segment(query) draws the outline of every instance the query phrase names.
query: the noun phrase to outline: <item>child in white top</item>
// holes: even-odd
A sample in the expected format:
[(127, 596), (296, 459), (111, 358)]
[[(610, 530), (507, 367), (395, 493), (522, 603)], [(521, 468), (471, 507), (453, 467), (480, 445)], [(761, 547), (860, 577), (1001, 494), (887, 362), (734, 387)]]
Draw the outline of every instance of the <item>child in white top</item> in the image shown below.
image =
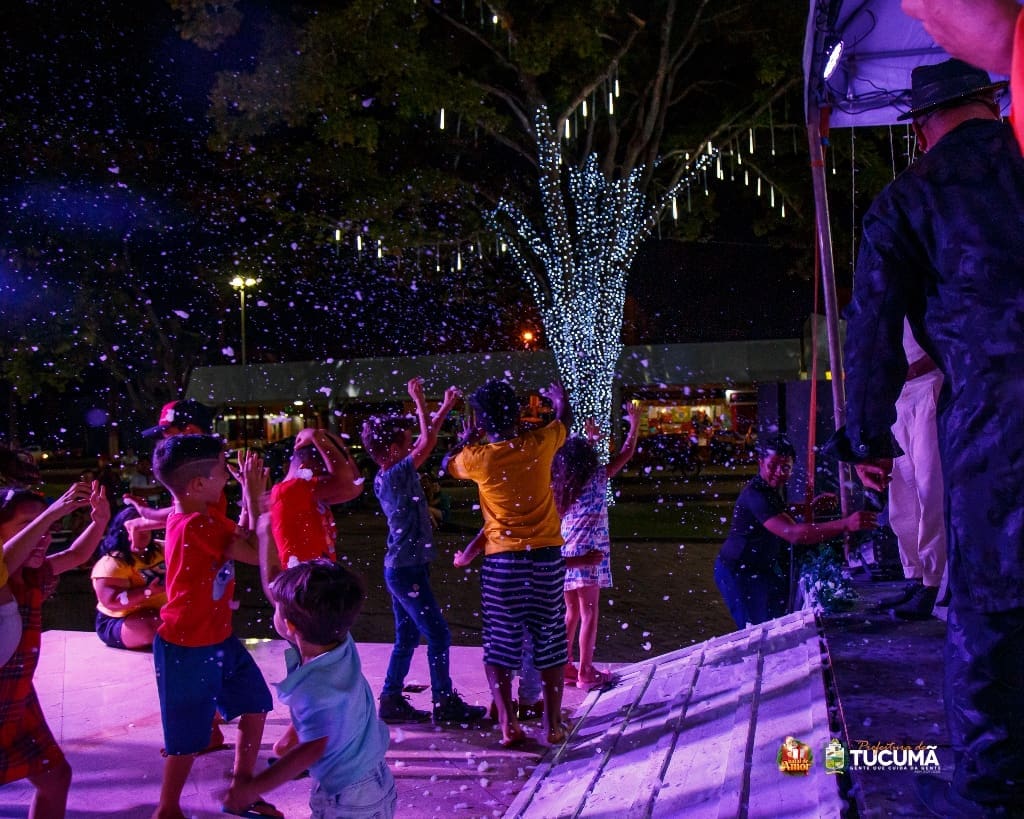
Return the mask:
[[(600, 589), (612, 586), (610, 566), (610, 541), (608, 525), (607, 481), (619, 472), (633, 456), (637, 446), (639, 407), (631, 403), (627, 409), (629, 430), (619, 453), (605, 466), (601, 465), (594, 444), (596, 427), (588, 421), (588, 438), (572, 436), (557, 453), (552, 465), (552, 488), (561, 520), (561, 531), (564, 541), (562, 552), (566, 561), (565, 594), (569, 657), (564, 675), (581, 689), (605, 684), (608, 676), (593, 667), (593, 655), (596, 644)], [(572, 665), (573, 641), (579, 627), (579, 667)]]

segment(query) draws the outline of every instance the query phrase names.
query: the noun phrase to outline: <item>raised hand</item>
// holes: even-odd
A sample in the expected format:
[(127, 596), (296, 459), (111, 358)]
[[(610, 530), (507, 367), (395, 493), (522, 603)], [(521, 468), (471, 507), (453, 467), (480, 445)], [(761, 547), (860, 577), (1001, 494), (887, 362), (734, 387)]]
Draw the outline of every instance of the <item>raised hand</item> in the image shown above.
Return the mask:
[(423, 379), (417, 376), (409, 380), (407, 384), (407, 389), (408, 393), (414, 402), (418, 406), (425, 400), (424, 396)]
[(449, 409), (462, 397), (462, 392), (457, 386), (450, 386), (445, 391), (442, 403), (442, 407)]
[(90, 514), (91, 521), (104, 528), (108, 524), (111, 517), (111, 511), (106, 495), (106, 489), (97, 481), (93, 481), (91, 487), (88, 499), (91, 507)]
[(71, 485), (49, 508), (54, 517), (61, 517), (70, 512), (89, 504), (93, 491), (94, 482), (80, 480)]

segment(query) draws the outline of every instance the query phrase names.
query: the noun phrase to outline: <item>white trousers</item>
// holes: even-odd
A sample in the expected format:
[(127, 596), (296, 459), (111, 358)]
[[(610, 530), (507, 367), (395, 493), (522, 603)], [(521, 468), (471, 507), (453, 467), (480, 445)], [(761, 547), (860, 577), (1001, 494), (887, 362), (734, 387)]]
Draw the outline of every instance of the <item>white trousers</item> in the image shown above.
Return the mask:
[(896, 404), (897, 420), (892, 430), (905, 455), (895, 459), (889, 493), (889, 523), (898, 539), (899, 550), (906, 578), (921, 578), (926, 586), (939, 587), (946, 567), (946, 535), (945, 531), (943, 482), (937, 437), (936, 416), (936, 402), (942, 383), (942, 374), (936, 370), (906, 382)]

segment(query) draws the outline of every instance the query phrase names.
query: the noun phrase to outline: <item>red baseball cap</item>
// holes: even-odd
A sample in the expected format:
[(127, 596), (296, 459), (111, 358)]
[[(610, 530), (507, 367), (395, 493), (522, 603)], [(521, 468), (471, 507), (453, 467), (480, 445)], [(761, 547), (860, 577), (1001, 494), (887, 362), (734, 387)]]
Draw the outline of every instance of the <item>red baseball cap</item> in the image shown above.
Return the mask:
[(157, 425), (142, 431), (142, 436), (146, 438), (156, 437), (163, 434), (167, 429), (175, 427), (183, 428), (191, 424), (200, 428), (204, 434), (210, 434), (212, 430), (213, 412), (208, 407), (192, 399), (186, 399), (167, 403), (162, 408)]

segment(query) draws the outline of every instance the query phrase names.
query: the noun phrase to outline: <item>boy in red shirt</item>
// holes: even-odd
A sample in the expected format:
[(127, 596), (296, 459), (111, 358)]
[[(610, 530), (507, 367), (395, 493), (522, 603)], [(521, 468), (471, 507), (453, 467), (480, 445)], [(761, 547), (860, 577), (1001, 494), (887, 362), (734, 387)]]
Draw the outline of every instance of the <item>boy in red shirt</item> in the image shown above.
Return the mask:
[[(281, 568), (290, 568), (311, 560), (324, 558), (336, 563), (336, 526), (331, 505), (352, 500), (362, 492), (363, 482), (358, 467), (339, 438), (323, 430), (303, 429), (296, 436), (293, 452), (285, 479), (272, 488), (270, 507), (271, 526)], [(273, 752), (281, 757), (298, 743), (298, 736), (290, 724), (282, 736), (273, 744)]]
[[(271, 694), (255, 662), (232, 632), (232, 602), (234, 587), (234, 560), (259, 564), (254, 533), (242, 529), (221, 512), (218, 503), (229, 475), (221, 439), (209, 435), (182, 435), (161, 440), (153, 455), (154, 474), (174, 498), (173, 510), (167, 520), (165, 549), (167, 602), (161, 610), (161, 621), (153, 647), (167, 758), (155, 819), (184, 819), (179, 799), (195, 758), (207, 746), (211, 721), (218, 710), (225, 720), (240, 719), (233, 774), (236, 782), (251, 779), (267, 714), (273, 707)], [(245, 507), (254, 510), (265, 482), (260, 458), (249, 455), (239, 464)], [(282, 816), (275, 808), (260, 800), (239, 815)]]
[(364, 485), (358, 468), (339, 438), (323, 430), (303, 429), (296, 436), (293, 453), (285, 479), (273, 487), (271, 497), (271, 515), (273, 532), (282, 568), (290, 568), (298, 563), (322, 557), (336, 561), (336, 528), (331, 506), (352, 500), (361, 494)]

